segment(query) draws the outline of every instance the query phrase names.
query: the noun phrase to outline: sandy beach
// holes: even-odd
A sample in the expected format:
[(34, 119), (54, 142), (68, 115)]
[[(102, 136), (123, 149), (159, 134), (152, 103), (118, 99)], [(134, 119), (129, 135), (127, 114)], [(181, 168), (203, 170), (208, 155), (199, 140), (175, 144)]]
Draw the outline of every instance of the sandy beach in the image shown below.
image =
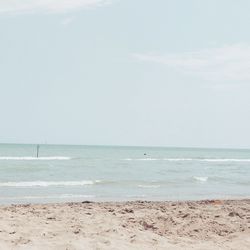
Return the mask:
[(250, 249), (250, 200), (209, 200), (193, 202), (149, 202), (141, 201), (117, 203), (116, 202), (98, 203), (91, 202), (37, 205), (16, 205), (0, 207), (0, 249), (63, 249), (67, 250), (82, 249), (242, 249)]

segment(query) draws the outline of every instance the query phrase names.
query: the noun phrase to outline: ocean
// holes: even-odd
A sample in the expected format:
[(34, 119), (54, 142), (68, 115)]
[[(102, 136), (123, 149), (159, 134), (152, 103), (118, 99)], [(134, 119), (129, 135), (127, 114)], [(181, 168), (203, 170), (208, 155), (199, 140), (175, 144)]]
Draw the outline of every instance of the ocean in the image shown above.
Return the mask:
[(185, 200), (246, 198), (250, 198), (250, 150), (222, 149), (178, 148), (144, 147), (98, 146), (40, 145), (39, 158), (36, 157), (37, 145), (5, 144), (0, 144), (0, 204), (39, 203), (83, 201), (87, 200), (96, 201), (152, 200)]

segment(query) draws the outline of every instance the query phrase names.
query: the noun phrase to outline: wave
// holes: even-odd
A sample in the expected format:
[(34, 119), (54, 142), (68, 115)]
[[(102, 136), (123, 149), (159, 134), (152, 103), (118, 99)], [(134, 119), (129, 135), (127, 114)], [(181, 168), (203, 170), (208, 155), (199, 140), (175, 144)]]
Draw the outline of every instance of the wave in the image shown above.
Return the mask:
[(215, 162), (250, 162), (250, 159), (203, 159), (200, 161)]
[(218, 158), (139, 158), (137, 159), (127, 158), (122, 160), (129, 161), (168, 161), (172, 162), (185, 161), (191, 161), (208, 162), (250, 162), (250, 159), (235, 159), (225, 158), (227, 159), (221, 158), (222, 159)]
[(18, 161), (18, 160), (22, 161), (26, 161), (41, 160), (49, 161), (52, 160), (70, 160), (73, 158), (61, 156), (56, 156), (40, 157), (28, 157), (30, 156), (26, 157), (20, 157), (4, 156), (0, 156), (0, 160), (11, 160)]
[(208, 179), (208, 177), (202, 177), (194, 176), (193, 179), (200, 182), (206, 182)]
[(137, 159), (127, 158), (122, 160), (129, 161), (152, 161), (163, 160), (165, 159), (155, 158), (141, 158)]
[(159, 188), (162, 186), (158, 185), (137, 185), (138, 187), (143, 188)]
[(99, 180), (92, 181), (90, 180), (85, 180), (83, 181), (44, 181), (39, 181), (21, 182), (2, 182), (0, 183), (0, 187), (41, 187), (58, 186), (80, 186), (93, 185), (100, 182)]
[(9, 200), (14, 200), (31, 199), (66, 199), (83, 198), (95, 198), (95, 196), (93, 195), (83, 195), (67, 194), (63, 194), (59, 195), (43, 196), (19, 196), (13, 197), (0, 197), (0, 199)]
[(182, 177), (169, 179), (153, 180), (92, 180), (70, 181), (30, 181), (8, 182), (0, 182), (0, 188), (32, 188), (41, 187), (39, 188), (60, 187), (71, 187), (96, 186), (102, 188), (110, 188), (123, 187), (144, 188), (152, 189), (161, 188), (188, 184), (193, 184), (197, 182), (200, 183), (204, 183), (209, 181), (209, 183), (233, 183), (245, 185), (250, 185), (250, 181), (244, 181), (234, 180), (230, 178), (223, 176), (188, 176), (186, 177)]

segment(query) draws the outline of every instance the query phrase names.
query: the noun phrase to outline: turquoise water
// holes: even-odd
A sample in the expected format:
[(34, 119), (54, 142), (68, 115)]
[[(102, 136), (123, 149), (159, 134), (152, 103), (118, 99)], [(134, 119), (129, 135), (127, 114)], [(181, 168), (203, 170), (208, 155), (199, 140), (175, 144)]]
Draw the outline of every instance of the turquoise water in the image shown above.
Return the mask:
[(57, 202), (91, 200), (136, 200), (140, 199), (153, 200), (183, 200), (225, 198), (235, 198), (250, 197), (250, 150), (207, 149), (131, 147), (85, 146), (41, 145), (39, 158), (36, 158), (36, 145), (18, 145), (0, 144), (0, 204), (16, 203)]

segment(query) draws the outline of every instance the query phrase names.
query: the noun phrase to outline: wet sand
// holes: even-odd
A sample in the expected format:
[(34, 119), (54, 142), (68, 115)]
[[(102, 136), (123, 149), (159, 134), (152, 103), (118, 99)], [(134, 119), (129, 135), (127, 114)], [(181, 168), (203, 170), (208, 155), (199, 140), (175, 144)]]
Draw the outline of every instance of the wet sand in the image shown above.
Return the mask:
[(95, 203), (91, 202), (37, 205), (16, 205), (0, 207), (0, 249), (32, 249), (36, 250), (45, 249), (60, 250), (87, 249), (139, 249), (171, 249), (175, 250), (186, 249), (231, 249), (250, 250), (250, 199), (245, 200), (218, 200), (187, 202), (147, 202), (143, 201), (129, 202), (109, 202)]

